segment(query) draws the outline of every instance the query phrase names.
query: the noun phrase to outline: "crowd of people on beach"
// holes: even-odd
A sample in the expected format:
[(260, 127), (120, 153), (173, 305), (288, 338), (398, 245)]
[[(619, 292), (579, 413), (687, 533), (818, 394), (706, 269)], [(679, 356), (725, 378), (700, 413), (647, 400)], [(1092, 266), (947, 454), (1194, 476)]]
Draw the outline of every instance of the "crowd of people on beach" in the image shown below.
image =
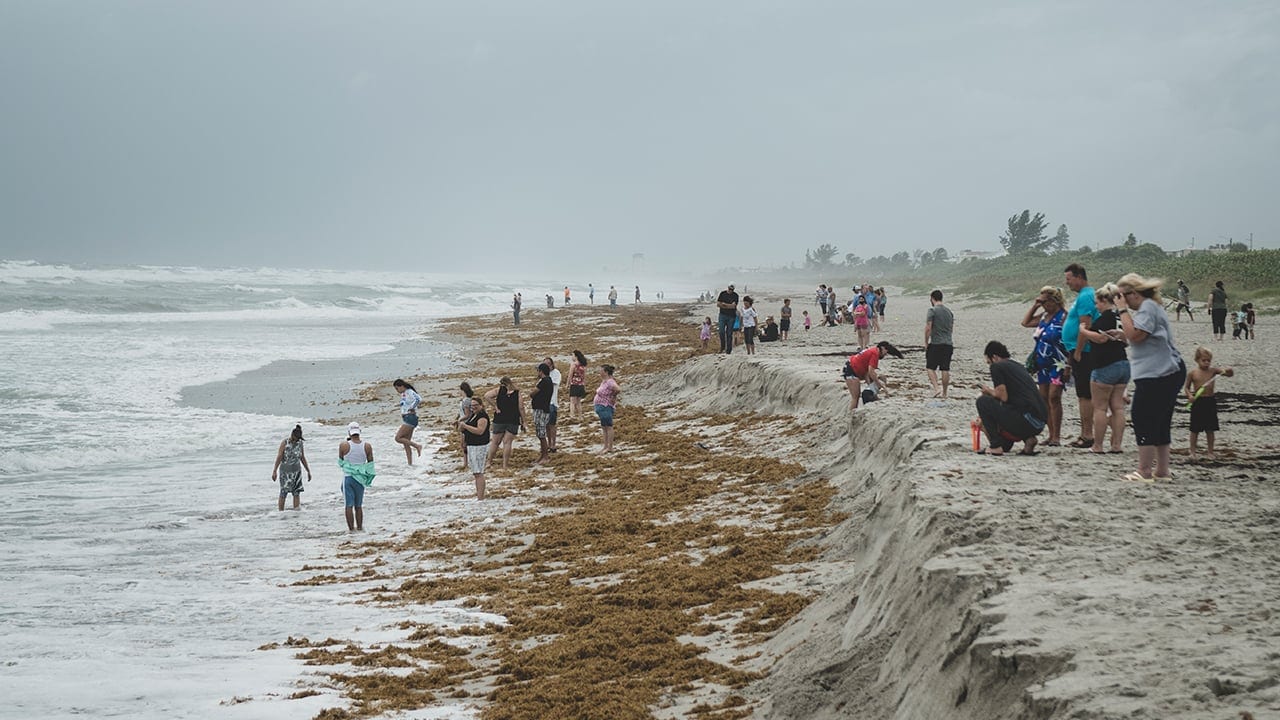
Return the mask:
[[(1123, 479), (1150, 482), (1170, 479), (1172, 418), (1180, 393), (1190, 413), (1189, 457), (1200, 457), (1199, 436), (1205, 434), (1205, 458), (1215, 458), (1215, 433), (1219, 431), (1216, 379), (1235, 376), (1234, 368), (1215, 366), (1211, 349), (1197, 346), (1190, 371), (1175, 345), (1168, 310), (1194, 321), (1191, 290), (1178, 279), (1173, 300), (1165, 304), (1161, 281), (1131, 273), (1093, 288), (1084, 267), (1074, 262), (1063, 269), (1064, 286), (1075, 295), (1069, 302), (1062, 288), (1044, 285), (1020, 320), (1032, 333), (1032, 346), (1024, 361), (1014, 360), (1008, 347), (993, 339), (983, 349), (991, 382), (981, 384), (973, 427), (974, 451), (991, 457), (1007, 454), (1020, 442), (1020, 455), (1036, 455), (1042, 432), (1045, 447), (1068, 446), (1097, 454), (1122, 453), (1125, 428), (1131, 427), (1138, 446), (1137, 467)], [(563, 377), (553, 358), (545, 356), (533, 369), (527, 407), (518, 384), (509, 376), (481, 394), (464, 381), (455, 425), (461, 457), (473, 477), (477, 500), (485, 499), (485, 476), (500, 455), (500, 468), (508, 469), (512, 445), (531, 419), (539, 444), (538, 467), (558, 451), (559, 391)], [(905, 358), (890, 341), (871, 342), (872, 333), (881, 332), (888, 298), (884, 288), (858, 284), (842, 303), (834, 286), (819, 284), (814, 297), (823, 326), (853, 326), (858, 348), (846, 360), (841, 375), (854, 410), (889, 394), (879, 368), (884, 357)], [(720, 353), (728, 356), (739, 343), (752, 356), (758, 342), (786, 342), (795, 316), (791, 298), (784, 298), (777, 315), (761, 319), (752, 295), (740, 296), (732, 283), (714, 297), (719, 318), (705, 317), (698, 334), (704, 350), (716, 334)], [(956, 314), (945, 304), (942, 290), (932, 290), (924, 325), (925, 368), (934, 400), (946, 401), (952, 391), (951, 370)], [(348, 530), (363, 529), (363, 492), (374, 480), (373, 446), (361, 437), (359, 424), (351, 423), (338, 451)], [(288, 496), (299, 509), (303, 470), (312, 479), (299, 424), (278, 448), (271, 479), (279, 484), (278, 509), (284, 510)], [(614, 450), (614, 419), (621, 393), (613, 365), (603, 364), (591, 404), (601, 429), (601, 454)], [(411, 466), (423, 447), (413, 440), (422, 399), (411, 383), (397, 378), (392, 384), (399, 396), (400, 425), (394, 438)], [(583, 418), (589, 362), (580, 350), (573, 350), (569, 373), (570, 419)], [(1206, 301), (1215, 340), (1225, 340), (1228, 301), (1223, 281), (1216, 282)], [(1073, 386), (1081, 429), (1074, 440), (1063, 441), (1063, 392)], [(1255, 315), (1251, 302), (1231, 315), (1234, 339), (1253, 339)], [(522, 297), (517, 291), (512, 300), (513, 322), (519, 326)], [(799, 314), (805, 331), (813, 328), (808, 309)], [(611, 307), (616, 307), (618, 291), (611, 285), (607, 296)], [(568, 285), (563, 290), (564, 304), (573, 302)], [(594, 305), (595, 287), (588, 285), (588, 302)]]
[[(508, 469), (512, 444), (521, 431), (527, 432), (530, 417), (541, 450), (532, 467), (548, 462), (551, 454), (558, 452), (559, 392), (564, 376), (549, 355), (534, 368), (536, 375), (528, 400), (528, 413), (519, 386), (511, 377), (502, 377), (497, 386), (480, 395), (465, 381), (460, 386), (461, 398), (455, 427), (461, 434), (461, 448), (466, 466), (473, 475), (477, 500), (485, 498), (485, 476), (501, 450), (500, 469)], [(622, 388), (614, 376), (617, 368), (606, 363), (597, 367), (600, 380), (593, 398), (593, 408), (602, 432), (601, 454), (613, 452), (614, 418)], [(589, 361), (580, 350), (573, 350), (569, 377), (570, 419), (584, 418), (581, 401), (586, 395), (586, 377)]]
[[(1064, 269), (1064, 284), (1076, 295), (1068, 305), (1061, 288), (1044, 286), (1022, 319), (1022, 326), (1034, 329), (1034, 346), (1023, 364), (1011, 359), (1007, 346), (993, 340), (983, 349), (992, 380), (981, 388), (975, 424), (975, 452), (997, 456), (1010, 452), (1016, 442), (1024, 443), (1019, 455), (1035, 455), (1040, 434), (1047, 429), (1046, 447), (1065, 445), (1098, 454), (1121, 453), (1126, 424), (1131, 426), (1138, 447), (1137, 468), (1122, 479), (1149, 482), (1171, 479), (1172, 418), (1181, 394), (1190, 410), (1189, 457), (1197, 460), (1199, 433), (1206, 434), (1206, 456), (1213, 459), (1215, 434), (1219, 429), (1214, 383), (1219, 376), (1232, 377), (1235, 369), (1215, 366), (1211, 349), (1197, 346), (1191, 371), (1176, 347), (1166, 304), (1161, 294), (1163, 281), (1130, 273), (1094, 289), (1083, 266), (1073, 262)], [(1079, 409), (1080, 433), (1072, 442), (1062, 441), (1062, 392), (1067, 385), (1073, 385)], [(1222, 281), (1217, 282), (1207, 302), (1213, 322), (1213, 337), (1220, 341), (1225, 335), (1226, 295)], [(1192, 319), (1189, 289), (1178, 280), (1175, 317), (1185, 310)], [(978, 447), (978, 428), (987, 438), (987, 447)]]
[[(1023, 361), (1012, 360), (1005, 344), (991, 340), (983, 350), (991, 381), (981, 385), (974, 428), (974, 450), (984, 455), (1001, 456), (1023, 442), (1019, 455), (1036, 455), (1040, 435), (1047, 430), (1044, 446), (1067, 446), (1097, 454), (1121, 454), (1126, 426), (1132, 428), (1138, 446), (1137, 467), (1123, 478), (1150, 482), (1170, 478), (1172, 415), (1181, 392), (1191, 413), (1190, 458), (1199, 458), (1198, 435), (1206, 435), (1206, 457), (1213, 459), (1215, 435), (1219, 428), (1214, 380), (1233, 376), (1234, 368), (1214, 366), (1212, 351), (1202, 346), (1195, 351), (1195, 368), (1189, 371), (1176, 347), (1167, 310), (1176, 302), (1178, 318), (1183, 310), (1193, 319), (1190, 289), (1181, 279), (1177, 284), (1177, 297), (1167, 305), (1160, 293), (1163, 281), (1130, 273), (1094, 288), (1083, 265), (1074, 262), (1063, 270), (1063, 283), (1074, 296), (1069, 302), (1063, 289), (1052, 285), (1042, 287), (1020, 322), (1033, 332), (1031, 350)], [(881, 330), (887, 293), (869, 284), (855, 286), (848, 300), (840, 299), (834, 285), (820, 284), (814, 298), (824, 326), (853, 325), (858, 345), (841, 372), (853, 410), (887, 395), (887, 386), (878, 368), (885, 357), (903, 358), (903, 353), (889, 341), (871, 342), (871, 334)], [(924, 326), (925, 367), (934, 399), (944, 402), (950, 395), (955, 317), (941, 290), (933, 290)], [(732, 283), (714, 299), (719, 312), (717, 322), (705, 317), (698, 336), (706, 349), (714, 332), (718, 336), (720, 353), (728, 356), (739, 343), (754, 354), (759, 314), (752, 296), (740, 296)], [(1213, 338), (1224, 340), (1227, 301), (1223, 282), (1218, 281), (1205, 303), (1213, 322)], [(1079, 433), (1072, 441), (1063, 440), (1063, 391), (1071, 386), (1078, 402)], [(1252, 338), (1253, 308), (1246, 302), (1234, 316), (1235, 338)], [(786, 339), (792, 316), (791, 300), (784, 299), (779, 336)], [(806, 309), (803, 313), (806, 331), (811, 327)], [(985, 434), (986, 447), (978, 441)]]
[[(557, 449), (559, 391), (563, 378), (552, 357), (544, 357), (534, 368), (533, 386), (525, 403), (519, 385), (510, 377), (502, 377), (497, 386), (483, 393), (477, 393), (467, 381), (459, 385), (460, 401), (454, 426), (465, 467), (472, 473), (477, 500), (485, 500), (486, 474), (500, 454), (500, 469), (507, 470), (513, 442), (521, 432), (527, 432), (530, 419), (541, 450), (532, 466), (544, 464)], [(352, 422), (339, 448), (338, 463), (343, 472), (344, 511), (350, 532), (363, 530), (363, 490), (372, 484), (375, 475), (373, 445), (362, 438), (359, 424)], [(280, 482), (278, 509), (284, 510), (286, 497), (293, 495), (293, 509), (299, 510), (303, 468), (309, 481), (312, 475), (305, 455), (302, 429), (299, 424), (279, 446), (271, 480)], [(614, 420), (622, 393), (614, 365), (602, 364), (597, 367), (599, 379), (591, 404), (601, 429), (602, 444), (599, 454), (614, 452)], [(422, 450), (412, 439), (421, 398), (410, 382), (398, 378), (392, 385), (400, 395), (401, 425), (395, 440), (404, 447), (409, 466)], [(569, 377), (570, 419), (586, 418), (582, 403), (587, 393), (588, 358), (579, 350), (573, 350)]]
[[(514, 327), (520, 325), (520, 314), (523, 303), (522, 293), (514, 292), (510, 305)], [(616, 308), (619, 295), (617, 288), (611, 284), (607, 297), (610, 308)], [(572, 292), (570, 286), (564, 286), (562, 306), (567, 307), (572, 304)], [(551, 293), (544, 293), (545, 306), (550, 309), (556, 307), (555, 298)], [(634, 297), (633, 304), (638, 306), (643, 303), (640, 286), (636, 285), (634, 289)], [(588, 305), (594, 305), (595, 289), (593, 283), (588, 283)], [(664, 292), (659, 291), (653, 295), (658, 300), (665, 299)]]

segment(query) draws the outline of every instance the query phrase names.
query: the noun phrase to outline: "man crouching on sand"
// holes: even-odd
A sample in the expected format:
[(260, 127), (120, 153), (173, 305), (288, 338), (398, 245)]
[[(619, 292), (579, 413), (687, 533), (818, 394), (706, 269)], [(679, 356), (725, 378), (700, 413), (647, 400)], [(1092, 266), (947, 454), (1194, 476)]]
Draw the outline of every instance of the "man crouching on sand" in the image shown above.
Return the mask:
[(1021, 440), (1025, 443), (1020, 455), (1035, 455), (1036, 436), (1045, 428), (1048, 408), (1035, 383), (1023, 365), (1011, 360), (1008, 349), (1001, 342), (991, 341), (985, 346), (984, 355), (990, 366), (992, 386), (983, 386), (976, 402), (978, 413), (988, 439), (988, 447), (978, 453), (999, 456), (1012, 449), (1014, 442)]

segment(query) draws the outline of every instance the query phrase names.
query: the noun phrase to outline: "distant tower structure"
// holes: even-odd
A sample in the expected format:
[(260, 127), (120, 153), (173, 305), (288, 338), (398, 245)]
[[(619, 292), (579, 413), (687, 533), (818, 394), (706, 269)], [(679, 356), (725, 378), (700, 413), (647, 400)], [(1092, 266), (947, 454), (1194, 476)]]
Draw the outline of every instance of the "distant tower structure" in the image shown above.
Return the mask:
[(638, 271), (643, 270), (645, 259), (644, 253), (633, 253), (632, 258), (633, 271)]

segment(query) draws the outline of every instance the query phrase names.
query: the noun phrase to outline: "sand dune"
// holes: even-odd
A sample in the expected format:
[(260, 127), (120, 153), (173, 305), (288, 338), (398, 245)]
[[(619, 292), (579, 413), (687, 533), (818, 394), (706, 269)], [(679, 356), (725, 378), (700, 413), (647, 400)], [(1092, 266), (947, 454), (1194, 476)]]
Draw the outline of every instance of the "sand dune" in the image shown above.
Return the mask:
[[(839, 486), (836, 502), (850, 517), (826, 535), (821, 561), (824, 588), (818, 599), (764, 646), (776, 662), (747, 695), (759, 703), (755, 716), (775, 718), (870, 718), (1231, 717), (1280, 709), (1280, 495), (1277, 491), (1275, 338), (1213, 343), (1220, 364), (1235, 364), (1240, 374), (1229, 386), (1249, 393), (1223, 399), (1219, 462), (1192, 465), (1179, 455), (1172, 482), (1145, 486), (1117, 479), (1136, 464), (1134, 441), (1126, 436), (1124, 454), (1099, 457), (1068, 448), (1047, 448), (1039, 457), (988, 458), (971, 453), (967, 429), (977, 382), (986, 376), (980, 350), (988, 339), (1004, 340), (1016, 354), (1030, 349), (1029, 333), (1016, 324), (1025, 306), (980, 306), (962, 301), (951, 304), (957, 315), (955, 399), (930, 403), (921, 351), (883, 365), (895, 391), (888, 399), (851, 413), (839, 379), (840, 353), (854, 341), (851, 328), (816, 328), (785, 344), (763, 346), (760, 355), (697, 358), (647, 388), (654, 403), (671, 395), (699, 410), (792, 415), (808, 422), (812, 451), (798, 460)], [(895, 297), (881, 338), (908, 345), (922, 342), (925, 299)], [(1177, 342), (1189, 359), (1196, 341), (1209, 341), (1209, 325), (1177, 323)], [(1187, 414), (1175, 416), (1174, 448), (1185, 448)], [(1074, 396), (1067, 398), (1064, 438), (1077, 430)], [(762, 447), (768, 448), (769, 424), (758, 427)]]

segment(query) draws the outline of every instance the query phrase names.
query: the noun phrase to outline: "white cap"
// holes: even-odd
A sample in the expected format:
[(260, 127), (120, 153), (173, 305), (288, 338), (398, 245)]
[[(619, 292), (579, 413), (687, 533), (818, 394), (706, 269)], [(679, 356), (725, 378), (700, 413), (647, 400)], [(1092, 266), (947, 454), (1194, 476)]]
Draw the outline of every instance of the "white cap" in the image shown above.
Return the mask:
[(353, 422), (348, 425), (348, 435), (356, 435), (360, 434), (361, 430), (360, 426), (357, 422)]

